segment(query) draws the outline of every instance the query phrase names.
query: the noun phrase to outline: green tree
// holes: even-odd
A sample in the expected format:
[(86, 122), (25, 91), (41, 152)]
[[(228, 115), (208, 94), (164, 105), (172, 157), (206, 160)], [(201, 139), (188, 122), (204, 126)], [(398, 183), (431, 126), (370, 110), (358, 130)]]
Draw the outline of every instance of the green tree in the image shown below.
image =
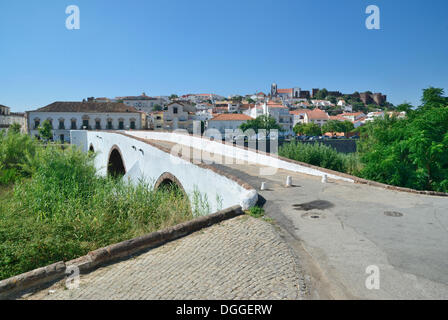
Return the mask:
[(237, 103), (241, 103), (243, 99), (243, 97), (238, 95), (239, 96), (236, 96), (232, 97), (232, 101)]
[(320, 90), (316, 93), (316, 94), (314, 98), (320, 100), (322, 100), (326, 98), (328, 94), (328, 90), (324, 88)]
[(429, 88), (424, 90), (422, 99), (423, 105), (404, 119), (387, 116), (383, 119), (378, 119), (366, 125), (358, 148), (364, 167), (360, 174), (365, 178), (389, 184), (421, 190), (432, 190), (444, 192), (448, 192), (448, 103), (447, 98), (443, 96), (443, 89)]
[(340, 127), (341, 125), (341, 132), (344, 132), (345, 135), (347, 135), (347, 133), (353, 131), (354, 129), (354, 124), (350, 121), (346, 120), (346, 121), (341, 122)]
[(154, 105), (152, 110), (155, 111), (162, 111), (163, 109), (163, 107), (157, 104), (155, 105)]
[(43, 140), (47, 141), (53, 139), (52, 126), (49, 120), (46, 120), (39, 126), (38, 131), (40, 136)]
[(259, 129), (263, 129), (266, 130), (266, 134), (268, 135), (270, 134), (270, 130), (276, 129), (280, 131), (282, 131), (281, 127), (272, 116), (268, 115), (261, 115), (255, 119), (251, 119), (240, 125), (240, 128), (243, 132), (249, 129), (253, 129), (257, 134)]
[(322, 127), (322, 131), (323, 133), (330, 132), (342, 132), (341, 130), (342, 126), (340, 121), (336, 120), (328, 120)]
[(296, 134), (301, 135), (314, 136), (318, 136), (322, 134), (321, 127), (318, 125), (314, 123), (310, 123), (304, 124), (298, 123), (294, 126), (293, 130)]
[(401, 104), (396, 107), (396, 110), (401, 112), (402, 111), (409, 112), (415, 108), (410, 104), (405, 102)]
[(337, 102), (337, 98), (334, 96), (328, 96), (325, 98), (331, 102), (331, 103), (336, 104)]
[(20, 133), (21, 129), (21, 125), (18, 123), (14, 123), (10, 125), (8, 130), (10, 131), (8, 132), (16, 133)]
[(174, 94), (171, 94), (169, 97), (170, 100), (173, 100), (178, 98), (178, 95)]
[(424, 89), (423, 91), (423, 95), (421, 100), (423, 104), (421, 107), (426, 108), (431, 108), (435, 107), (437, 108), (446, 106), (448, 103), (448, 97), (443, 97), (444, 91), (443, 89), (439, 88), (429, 87), (428, 89)]

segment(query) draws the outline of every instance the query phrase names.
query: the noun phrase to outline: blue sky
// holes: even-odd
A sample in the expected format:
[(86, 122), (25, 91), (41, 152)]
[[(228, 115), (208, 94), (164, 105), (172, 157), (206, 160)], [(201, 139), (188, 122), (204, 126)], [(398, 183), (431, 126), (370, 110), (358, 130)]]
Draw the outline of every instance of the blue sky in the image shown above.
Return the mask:
[[(241, 94), (259, 91), (268, 92), (271, 83), (276, 82), (281, 89), (296, 86), (308, 91), (313, 87), (348, 92), (370, 90), (387, 94), (390, 101), (395, 104), (407, 101), (418, 104), (423, 88), (430, 86), (441, 87), (448, 91), (448, 0), (337, 0), (228, 0), (224, 1), (208, 0), (157, 1), (139, 0), (118, 1), (92, 0), (0, 0), (0, 104), (12, 107), (14, 111), (32, 110), (55, 101), (78, 101), (89, 96), (110, 97), (141, 94), (158, 95), (193, 93)], [(365, 26), (366, 8), (371, 3), (381, 8), (381, 30), (367, 30)], [(81, 14), (81, 29), (69, 31), (65, 27), (66, 7), (73, 4), (79, 6)]]

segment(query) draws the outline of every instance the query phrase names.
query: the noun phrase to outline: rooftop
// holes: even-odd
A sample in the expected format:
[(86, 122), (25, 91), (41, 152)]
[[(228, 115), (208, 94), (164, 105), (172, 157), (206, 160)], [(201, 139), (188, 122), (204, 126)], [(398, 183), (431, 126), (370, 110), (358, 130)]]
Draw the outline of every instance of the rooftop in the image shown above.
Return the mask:
[(104, 102), (92, 102), (55, 102), (39, 109), (33, 111), (44, 112), (72, 112), (87, 113), (91, 112), (108, 113), (121, 113), (132, 112), (139, 113), (139, 111), (132, 106), (128, 106), (122, 103)]
[(245, 121), (253, 119), (249, 116), (244, 114), (220, 114), (208, 121)]

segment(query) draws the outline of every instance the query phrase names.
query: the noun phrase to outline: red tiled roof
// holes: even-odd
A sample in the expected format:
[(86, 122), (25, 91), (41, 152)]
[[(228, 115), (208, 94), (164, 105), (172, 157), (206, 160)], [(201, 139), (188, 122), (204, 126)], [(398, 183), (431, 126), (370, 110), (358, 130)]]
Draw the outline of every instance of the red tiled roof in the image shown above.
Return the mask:
[(245, 121), (253, 119), (249, 116), (244, 114), (220, 114), (208, 121)]
[(356, 112), (354, 113), (343, 113), (342, 116), (358, 116), (364, 113), (362, 112)]
[(317, 108), (312, 110), (307, 110), (307, 114), (309, 119), (314, 120), (329, 120), (330, 118), (326, 112)]
[(132, 106), (128, 106), (122, 103), (104, 102), (92, 102), (55, 102), (39, 109), (35, 110), (41, 112), (81, 112), (86, 113), (90, 112), (107, 113), (128, 113), (126, 112), (138, 113), (139, 111)]
[(289, 112), (290, 114), (297, 115), (305, 114), (310, 110), (304, 109), (297, 109), (299, 110), (294, 110)]
[(335, 115), (337, 116), (330, 116), (330, 120), (345, 121), (347, 121), (347, 119), (340, 115)]
[(269, 108), (288, 108), (279, 103), (271, 101), (270, 100), (267, 104)]

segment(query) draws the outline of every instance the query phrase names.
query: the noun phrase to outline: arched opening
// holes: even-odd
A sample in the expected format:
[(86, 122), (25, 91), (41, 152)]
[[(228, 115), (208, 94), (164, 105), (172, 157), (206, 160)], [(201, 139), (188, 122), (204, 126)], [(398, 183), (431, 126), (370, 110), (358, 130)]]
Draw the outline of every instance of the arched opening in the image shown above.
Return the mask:
[(94, 153), (95, 152), (94, 148), (92, 144), (90, 144), (89, 151), (89, 152)]
[(159, 177), (154, 186), (154, 189), (159, 192), (160, 190), (166, 196), (171, 197), (169, 198), (179, 211), (179, 212), (183, 212), (185, 209), (193, 215), (193, 212), (189, 197), (188, 196), (179, 180), (173, 175), (169, 172), (165, 172)]
[(159, 177), (154, 186), (154, 189), (159, 190), (175, 191), (179, 191), (180, 193), (186, 197), (187, 197), (187, 195), (182, 185), (178, 179), (173, 175), (171, 173), (165, 172)]
[(119, 177), (125, 175), (126, 172), (123, 160), (120, 152), (118, 148), (114, 147), (111, 152), (109, 157), (108, 166), (108, 175), (112, 176), (113, 177)]

